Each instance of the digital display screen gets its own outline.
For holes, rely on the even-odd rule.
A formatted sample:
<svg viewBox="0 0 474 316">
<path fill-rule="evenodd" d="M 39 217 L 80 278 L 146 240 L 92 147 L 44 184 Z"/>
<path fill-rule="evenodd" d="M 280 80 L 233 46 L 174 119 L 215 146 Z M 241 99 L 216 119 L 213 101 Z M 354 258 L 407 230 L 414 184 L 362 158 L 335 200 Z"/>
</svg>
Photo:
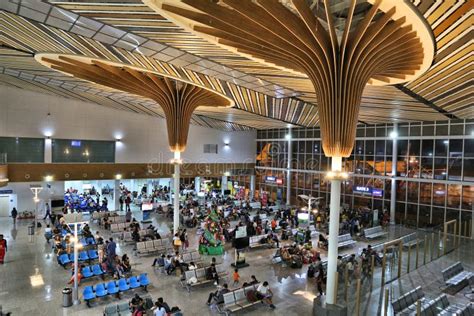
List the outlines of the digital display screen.
<svg viewBox="0 0 474 316">
<path fill-rule="evenodd" d="M 153 210 L 153 203 L 142 203 L 142 211 L 148 211 Z"/>
<path fill-rule="evenodd" d="M 74 147 L 81 147 L 81 141 L 79 140 L 72 140 L 71 142 L 71 146 Z"/>
</svg>

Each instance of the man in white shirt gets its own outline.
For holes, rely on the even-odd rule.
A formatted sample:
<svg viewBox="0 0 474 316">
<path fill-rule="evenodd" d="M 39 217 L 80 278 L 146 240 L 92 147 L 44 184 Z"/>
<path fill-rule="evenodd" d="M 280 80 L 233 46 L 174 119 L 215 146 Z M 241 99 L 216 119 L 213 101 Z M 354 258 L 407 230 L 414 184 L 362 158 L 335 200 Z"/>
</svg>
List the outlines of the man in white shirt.
<svg viewBox="0 0 474 316">
<path fill-rule="evenodd" d="M 167 312 L 166 314 L 166 309 L 157 302 L 155 302 L 154 316 L 166 316 Z"/>
<path fill-rule="evenodd" d="M 275 306 L 272 302 L 272 298 L 273 294 L 271 290 L 267 281 L 264 282 L 258 286 L 257 291 L 257 298 L 261 300 L 266 303 L 273 309 L 275 308 Z"/>
</svg>

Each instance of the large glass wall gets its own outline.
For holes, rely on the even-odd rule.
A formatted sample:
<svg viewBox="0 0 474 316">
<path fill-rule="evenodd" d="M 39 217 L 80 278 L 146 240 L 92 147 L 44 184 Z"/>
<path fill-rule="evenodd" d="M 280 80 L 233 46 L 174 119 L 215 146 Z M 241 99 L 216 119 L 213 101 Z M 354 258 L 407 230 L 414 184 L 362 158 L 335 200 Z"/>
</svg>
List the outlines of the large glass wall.
<svg viewBox="0 0 474 316">
<path fill-rule="evenodd" d="M 52 142 L 52 163 L 115 163 L 115 141 L 103 141 L 81 140 L 53 139 Z"/>
<path fill-rule="evenodd" d="M 44 151 L 45 143 L 44 139 L 40 138 L 7 137 L 0 137 L 0 154 L 6 154 L 6 161 L 9 163 L 44 163 Z"/>
<path fill-rule="evenodd" d="M 451 217 L 466 218 L 472 217 L 474 196 L 474 120 L 449 120 L 451 121 L 404 123 L 398 124 L 397 152 L 396 162 L 396 218 L 398 222 L 403 222 L 421 227 L 436 225 Z M 291 157 L 291 201 L 295 204 L 299 203 L 297 196 L 303 194 L 322 198 L 322 204 L 328 203 L 330 187 L 323 175 L 330 167 L 330 161 L 324 154 L 322 149 L 319 129 L 291 129 L 291 153 L 288 155 L 289 141 L 286 137 L 288 129 L 257 131 L 257 188 L 269 192 L 274 196 L 286 199 L 286 180 L 287 158 Z M 341 202 L 350 207 L 367 207 L 380 210 L 389 209 L 391 190 L 393 140 L 389 133 L 394 129 L 392 123 L 378 125 L 358 125 L 353 152 L 349 157 L 343 159 L 344 169 L 352 175 L 343 184 Z M 276 183 L 268 180 L 274 177 L 284 179 Z"/>
</svg>

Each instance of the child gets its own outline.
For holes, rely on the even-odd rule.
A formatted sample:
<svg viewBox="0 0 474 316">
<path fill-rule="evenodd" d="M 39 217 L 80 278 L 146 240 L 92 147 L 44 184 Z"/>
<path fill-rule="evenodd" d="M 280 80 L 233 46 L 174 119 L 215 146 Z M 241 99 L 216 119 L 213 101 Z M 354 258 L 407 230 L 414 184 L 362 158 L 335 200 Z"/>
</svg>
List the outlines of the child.
<svg viewBox="0 0 474 316">
<path fill-rule="evenodd" d="M 233 275 L 233 282 L 234 280 L 233 284 L 234 286 L 239 284 L 240 276 L 238 272 L 238 269 L 235 269 Z"/>
</svg>

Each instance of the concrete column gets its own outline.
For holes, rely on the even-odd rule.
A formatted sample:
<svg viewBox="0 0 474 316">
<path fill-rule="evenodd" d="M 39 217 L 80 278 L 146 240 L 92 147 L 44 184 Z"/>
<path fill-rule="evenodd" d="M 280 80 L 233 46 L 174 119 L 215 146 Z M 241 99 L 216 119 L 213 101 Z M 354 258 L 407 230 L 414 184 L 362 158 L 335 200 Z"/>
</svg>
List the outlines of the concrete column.
<svg viewBox="0 0 474 316">
<path fill-rule="evenodd" d="M 114 183 L 114 188 L 113 205 L 111 205 L 109 206 L 109 210 L 119 210 L 119 200 L 121 192 L 120 191 L 120 184 L 121 180 L 115 180 Z"/>
<path fill-rule="evenodd" d="M 201 178 L 199 177 L 195 177 L 194 184 L 194 189 L 196 193 L 200 192 L 201 186 Z"/>
<path fill-rule="evenodd" d="M 44 157 L 44 162 L 47 163 L 52 163 L 52 141 L 49 137 L 45 139 Z"/>
<path fill-rule="evenodd" d="M 147 182 L 147 192 L 148 196 L 150 194 L 152 194 L 153 190 L 153 181 L 150 179 L 148 179 Z"/>
<path fill-rule="evenodd" d="M 173 210 L 174 208 L 173 226 L 173 230 L 176 234 L 179 228 L 179 207 L 180 185 L 180 152 L 175 152 L 174 155 L 174 203 Z"/>
<path fill-rule="evenodd" d="M 227 190 L 228 182 L 228 177 L 226 176 L 222 176 L 221 181 L 221 194 L 224 195 L 224 191 Z"/>
<path fill-rule="evenodd" d="M 250 198 L 253 198 L 255 195 L 256 181 L 256 177 L 255 175 L 251 175 L 250 178 Z"/>
<path fill-rule="evenodd" d="M 292 143 L 291 128 L 290 128 L 286 137 L 288 141 L 287 162 L 287 170 L 286 189 L 287 187 L 286 194 L 286 204 L 289 205 L 291 204 L 291 173 L 290 169 L 291 169 L 292 149 Z"/>
<path fill-rule="evenodd" d="M 337 265 L 338 249 L 339 222 L 340 208 L 341 184 L 341 179 L 331 179 L 330 206 L 330 220 L 329 227 L 328 250 L 327 280 L 326 300 L 327 304 L 335 304 L 336 300 L 335 294 Z M 340 172 L 342 168 L 342 157 L 332 157 L 332 166 L 331 170 L 334 172 Z"/>
<path fill-rule="evenodd" d="M 393 130 L 391 136 L 393 144 L 392 147 L 392 169 L 391 188 L 390 211 L 390 224 L 395 224 L 396 202 L 396 193 L 397 185 L 396 181 L 397 169 L 397 155 L 398 155 L 397 151 L 398 127 L 397 123 L 394 123 Z"/>
</svg>

